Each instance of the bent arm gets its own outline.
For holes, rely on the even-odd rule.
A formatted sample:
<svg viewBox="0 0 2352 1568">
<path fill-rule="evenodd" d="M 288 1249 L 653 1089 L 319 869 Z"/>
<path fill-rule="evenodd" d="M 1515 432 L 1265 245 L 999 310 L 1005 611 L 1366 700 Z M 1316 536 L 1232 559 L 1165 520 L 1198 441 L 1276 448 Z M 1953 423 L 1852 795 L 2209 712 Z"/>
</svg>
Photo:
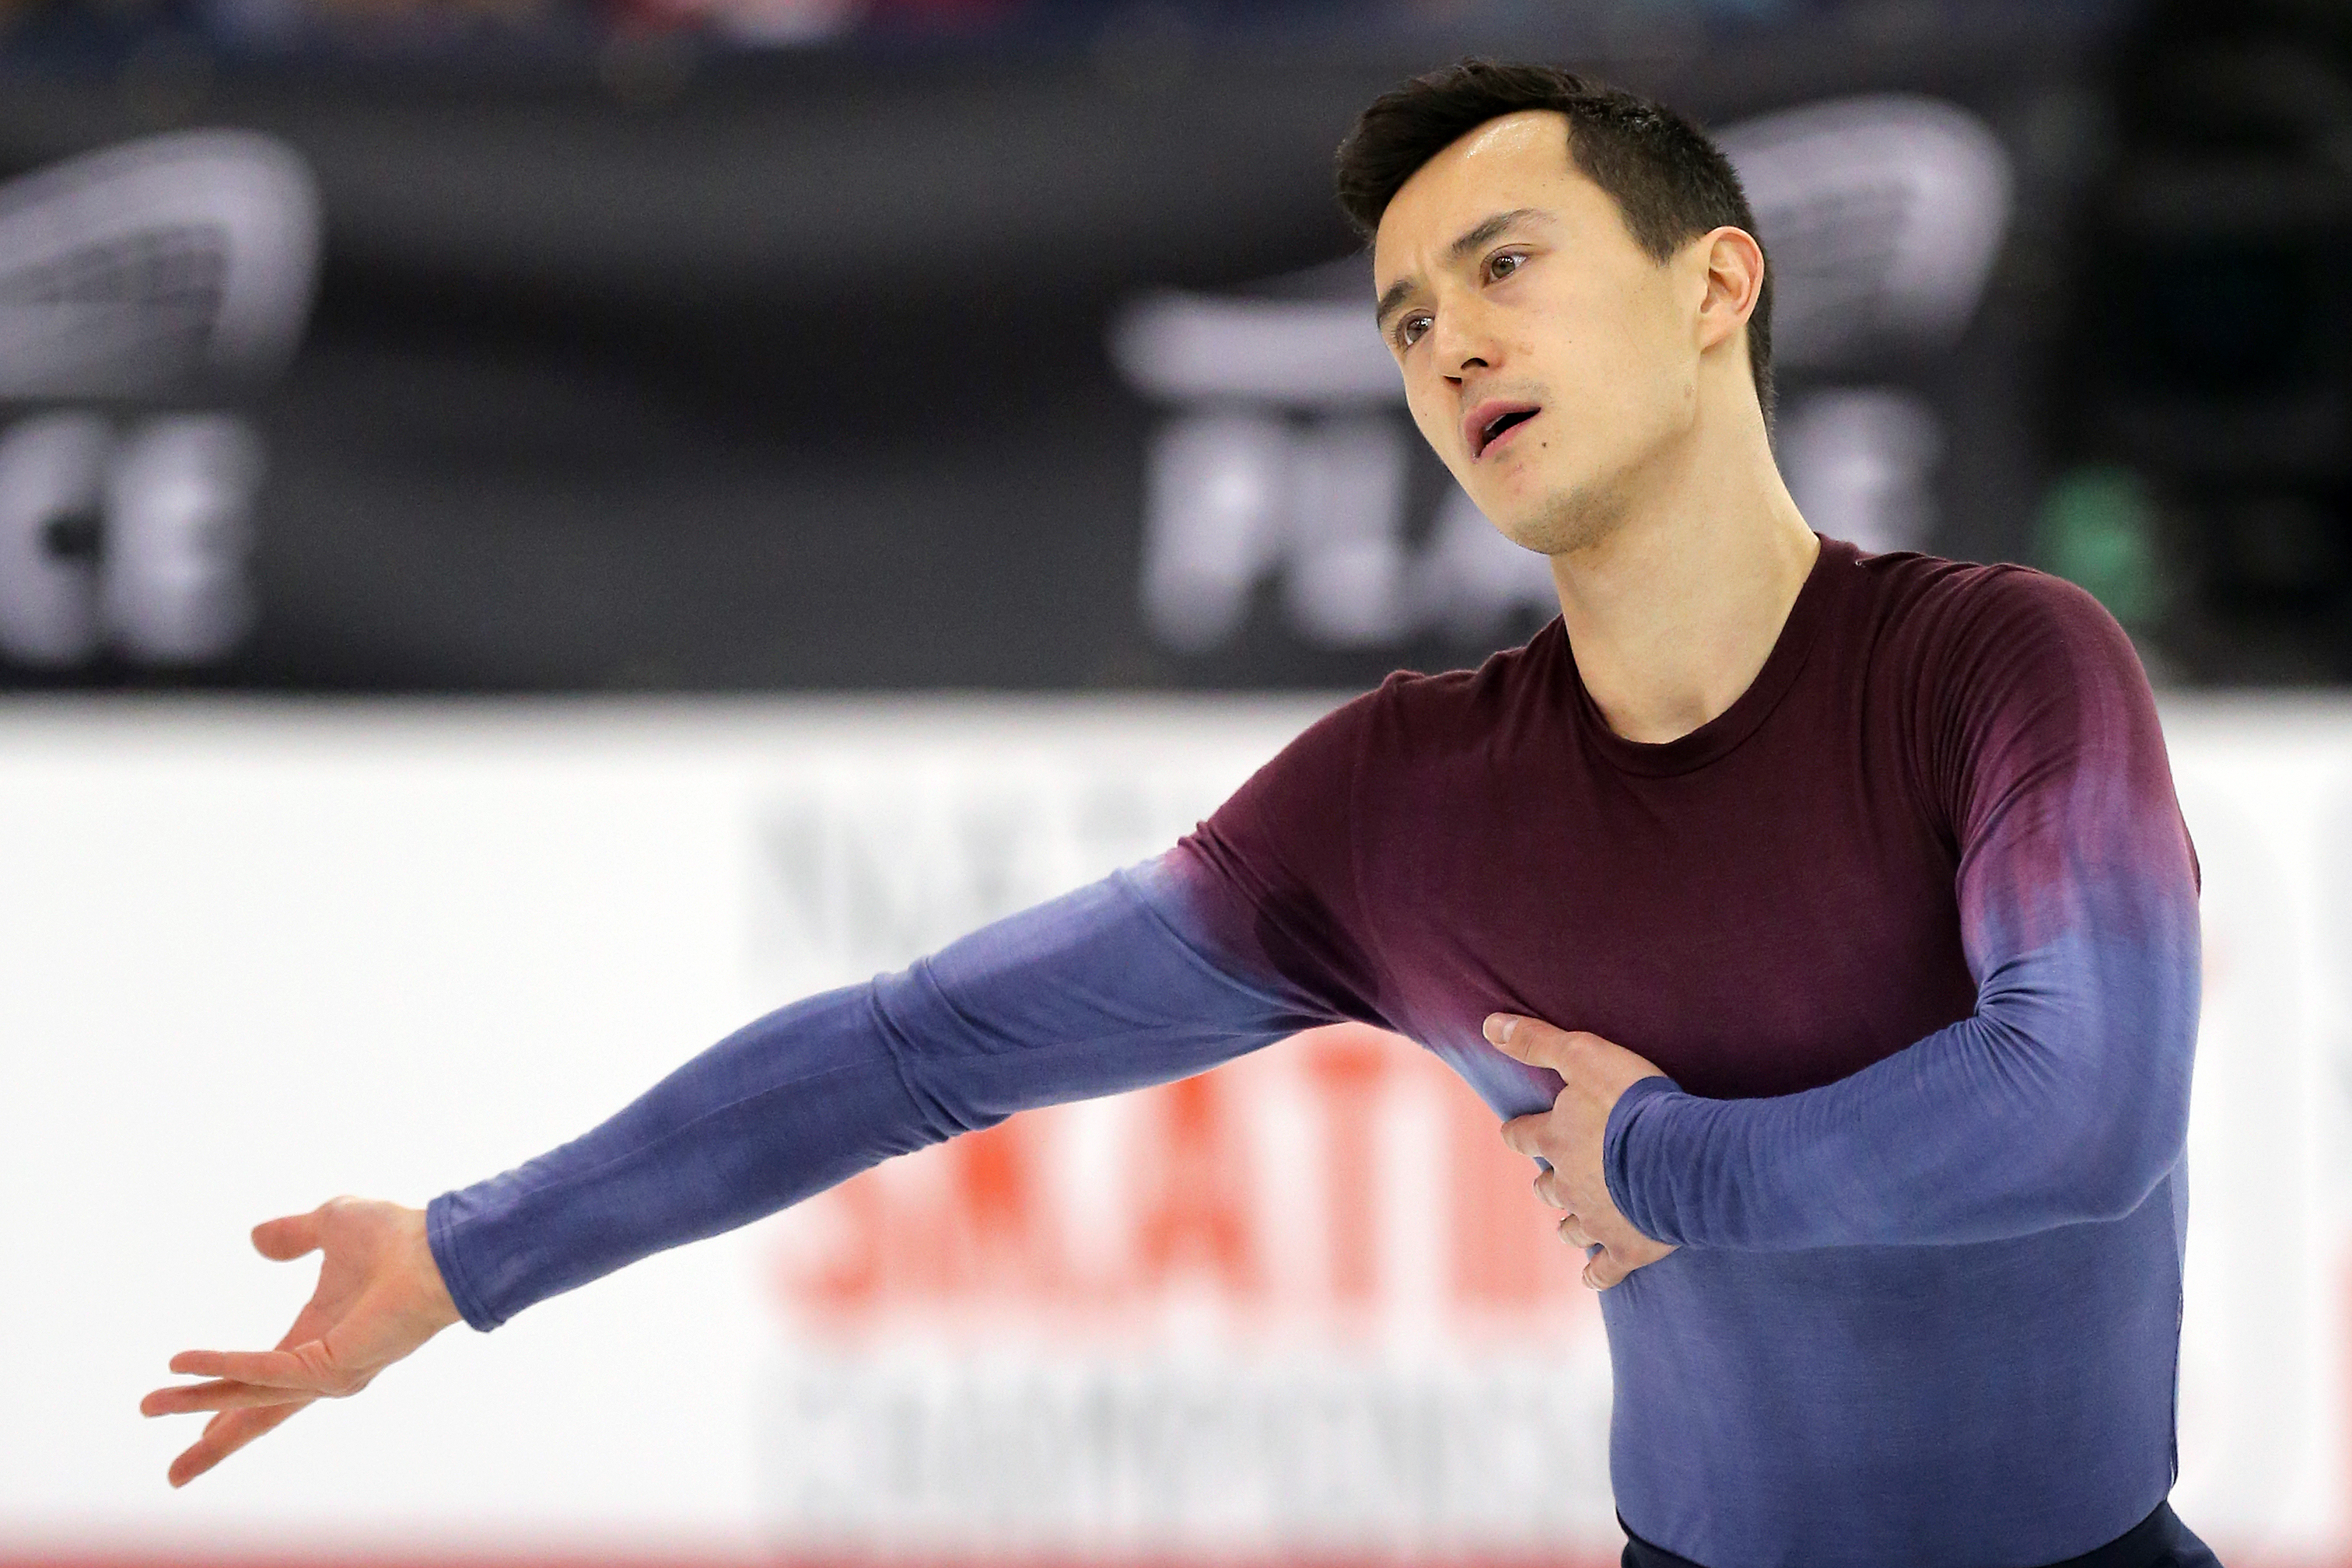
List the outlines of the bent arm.
<svg viewBox="0 0 2352 1568">
<path fill-rule="evenodd" d="M 1978 1013 L 1845 1079 L 1798 1094 L 1757 1100 L 1711 1100 L 1678 1092 L 1662 1077 L 1633 1085 L 1611 1113 L 1603 1151 L 1611 1193 L 1632 1225 L 1653 1238 L 1683 1246 L 1775 1249 L 1863 1245 L 1923 1245 L 1988 1240 L 2131 1213 L 2179 1160 L 2185 1134 L 2198 992 L 2194 923 L 2184 931 L 2131 936 L 2089 930 L 2001 961 L 1986 979 Z"/>
<path fill-rule="evenodd" d="M 655 1252 L 735 1227 L 814 1194 L 880 1161 L 1000 1121 L 1017 1110 L 1180 1079 L 1334 1016 L 1294 985 L 1244 966 L 1213 938 L 1180 851 L 984 928 L 898 973 L 809 998 L 765 1016 L 700 1054 L 588 1134 L 506 1173 L 435 1199 L 427 1211 L 431 1251 L 466 1321 L 487 1331 L 525 1307 Z"/>
<path fill-rule="evenodd" d="M 2175 802 L 2152 703 L 2127 641 L 2085 597 L 2043 587 L 2031 615 L 1980 639 L 1991 649 L 1954 700 L 1951 799 L 1961 851 L 1957 888 L 1966 953 L 1979 989 L 1974 1014 L 1842 1080 L 1790 1096 L 1723 1102 L 1684 1094 L 1662 1078 L 1633 1085 L 1611 1111 L 1602 1152 L 1611 1194 L 1628 1220 L 1651 1237 L 1684 1246 L 1756 1249 L 1979 1242 L 2131 1213 L 2179 1162 L 2185 1137 L 2200 977 L 2195 864 Z"/>
</svg>

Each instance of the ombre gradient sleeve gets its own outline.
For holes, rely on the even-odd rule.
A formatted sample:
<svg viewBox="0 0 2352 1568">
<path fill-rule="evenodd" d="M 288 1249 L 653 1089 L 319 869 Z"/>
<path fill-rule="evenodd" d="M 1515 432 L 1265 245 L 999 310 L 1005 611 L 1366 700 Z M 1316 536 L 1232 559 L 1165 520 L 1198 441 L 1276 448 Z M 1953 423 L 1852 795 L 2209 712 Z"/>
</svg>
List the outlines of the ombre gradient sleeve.
<svg viewBox="0 0 2352 1568">
<path fill-rule="evenodd" d="M 1967 960 L 1979 988 L 1975 1013 L 1848 1078 L 1808 1091 L 1768 1099 L 1718 1101 L 1682 1093 L 1662 1077 L 1634 1085 L 1611 1113 L 1603 1148 L 1610 1191 L 1628 1220 L 1654 1238 L 1694 1247 L 1770 1249 L 1985 1241 L 2132 1213 L 2182 1157 L 2199 1004 L 2198 876 L 2146 679 L 2127 639 L 2090 596 L 2055 579 L 2018 570 L 1991 576 L 1959 605 L 1943 607 L 1922 668 L 1914 752 L 1924 794 L 1937 803 L 1959 849 L 1957 888 Z"/>
<path fill-rule="evenodd" d="M 461 1313 L 478 1330 L 654 1252 L 738 1226 L 820 1191 L 886 1158 L 994 1123 L 1018 1110 L 1180 1079 L 1339 1015 L 1329 1001 L 1245 952 L 1254 940 L 1247 903 L 1190 839 L 1171 854 L 982 929 L 900 972 L 785 1006 L 708 1049 L 587 1134 L 506 1173 L 434 1199 L 426 1221 L 431 1249 Z"/>
</svg>

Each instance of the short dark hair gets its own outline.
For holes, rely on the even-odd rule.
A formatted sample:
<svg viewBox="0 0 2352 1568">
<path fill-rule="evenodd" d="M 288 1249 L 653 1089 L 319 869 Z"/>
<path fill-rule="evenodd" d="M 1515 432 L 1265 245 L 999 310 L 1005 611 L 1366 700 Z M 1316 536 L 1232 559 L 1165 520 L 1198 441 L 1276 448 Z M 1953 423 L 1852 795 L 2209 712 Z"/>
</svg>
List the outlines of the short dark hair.
<svg viewBox="0 0 2352 1568">
<path fill-rule="evenodd" d="M 1469 58 L 1412 79 L 1364 109 L 1337 152 L 1338 201 L 1368 243 L 1398 190 L 1426 163 L 1468 132 L 1495 119 L 1527 110 L 1559 111 L 1569 121 L 1568 152 L 1575 167 L 1612 198 L 1633 241 L 1661 263 L 1688 241 L 1727 224 L 1756 236 L 1755 218 L 1736 171 L 1712 140 L 1690 120 L 1654 101 L 1551 66 Z M 1760 407 L 1769 428 L 1775 399 L 1770 357 L 1771 272 L 1769 265 L 1748 329 L 1748 358 Z"/>
</svg>

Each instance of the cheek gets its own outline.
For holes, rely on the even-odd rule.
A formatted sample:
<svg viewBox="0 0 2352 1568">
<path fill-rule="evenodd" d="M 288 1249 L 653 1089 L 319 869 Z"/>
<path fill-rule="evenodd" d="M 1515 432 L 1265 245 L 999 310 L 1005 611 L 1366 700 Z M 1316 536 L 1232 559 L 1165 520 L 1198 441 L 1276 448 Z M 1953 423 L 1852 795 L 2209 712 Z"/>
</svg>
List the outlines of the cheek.
<svg viewBox="0 0 2352 1568">
<path fill-rule="evenodd" d="M 1579 356 L 1571 371 L 1576 399 L 1585 408 L 1584 428 L 1612 433 L 1616 440 L 1640 442 L 1653 437 L 1664 427 L 1687 422 L 1696 409 L 1696 384 L 1667 348 L 1654 342 L 1641 321 L 1619 321 L 1596 329 L 1587 340 L 1590 351 Z"/>
<path fill-rule="evenodd" d="M 1602 404 L 1620 399 L 1656 372 L 1658 361 L 1647 349 L 1645 325 L 1633 311 L 1622 310 L 1579 318 L 1566 338 L 1568 368 L 1580 388 L 1594 395 Z"/>
</svg>

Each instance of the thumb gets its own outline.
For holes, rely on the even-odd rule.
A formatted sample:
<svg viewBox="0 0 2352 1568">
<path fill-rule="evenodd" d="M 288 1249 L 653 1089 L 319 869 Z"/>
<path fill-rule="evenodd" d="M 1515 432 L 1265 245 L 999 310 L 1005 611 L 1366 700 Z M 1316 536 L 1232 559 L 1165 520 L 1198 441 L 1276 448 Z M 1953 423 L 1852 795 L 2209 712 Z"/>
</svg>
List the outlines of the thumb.
<svg viewBox="0 0 2352 1568">
<path fill-rule="evenodd" d="M 279 1261 L 292 1260 L 316 1249 L 320 1244 L 321 1210 L 306 1214 L 278 1217 L 256 1226 L 251 1232 L 252 1244 L 264 1257 Z"/>
<path fill-rule="evenodd" d="M 1568 1033 L 1541 1021 L 1516 1015 L 1498 1013 L 1488 1016 L 1482 1029 L 1486 1039 L 1505 1054 L 1528 1064 L 1566 1074 Z"/>
</svg>

